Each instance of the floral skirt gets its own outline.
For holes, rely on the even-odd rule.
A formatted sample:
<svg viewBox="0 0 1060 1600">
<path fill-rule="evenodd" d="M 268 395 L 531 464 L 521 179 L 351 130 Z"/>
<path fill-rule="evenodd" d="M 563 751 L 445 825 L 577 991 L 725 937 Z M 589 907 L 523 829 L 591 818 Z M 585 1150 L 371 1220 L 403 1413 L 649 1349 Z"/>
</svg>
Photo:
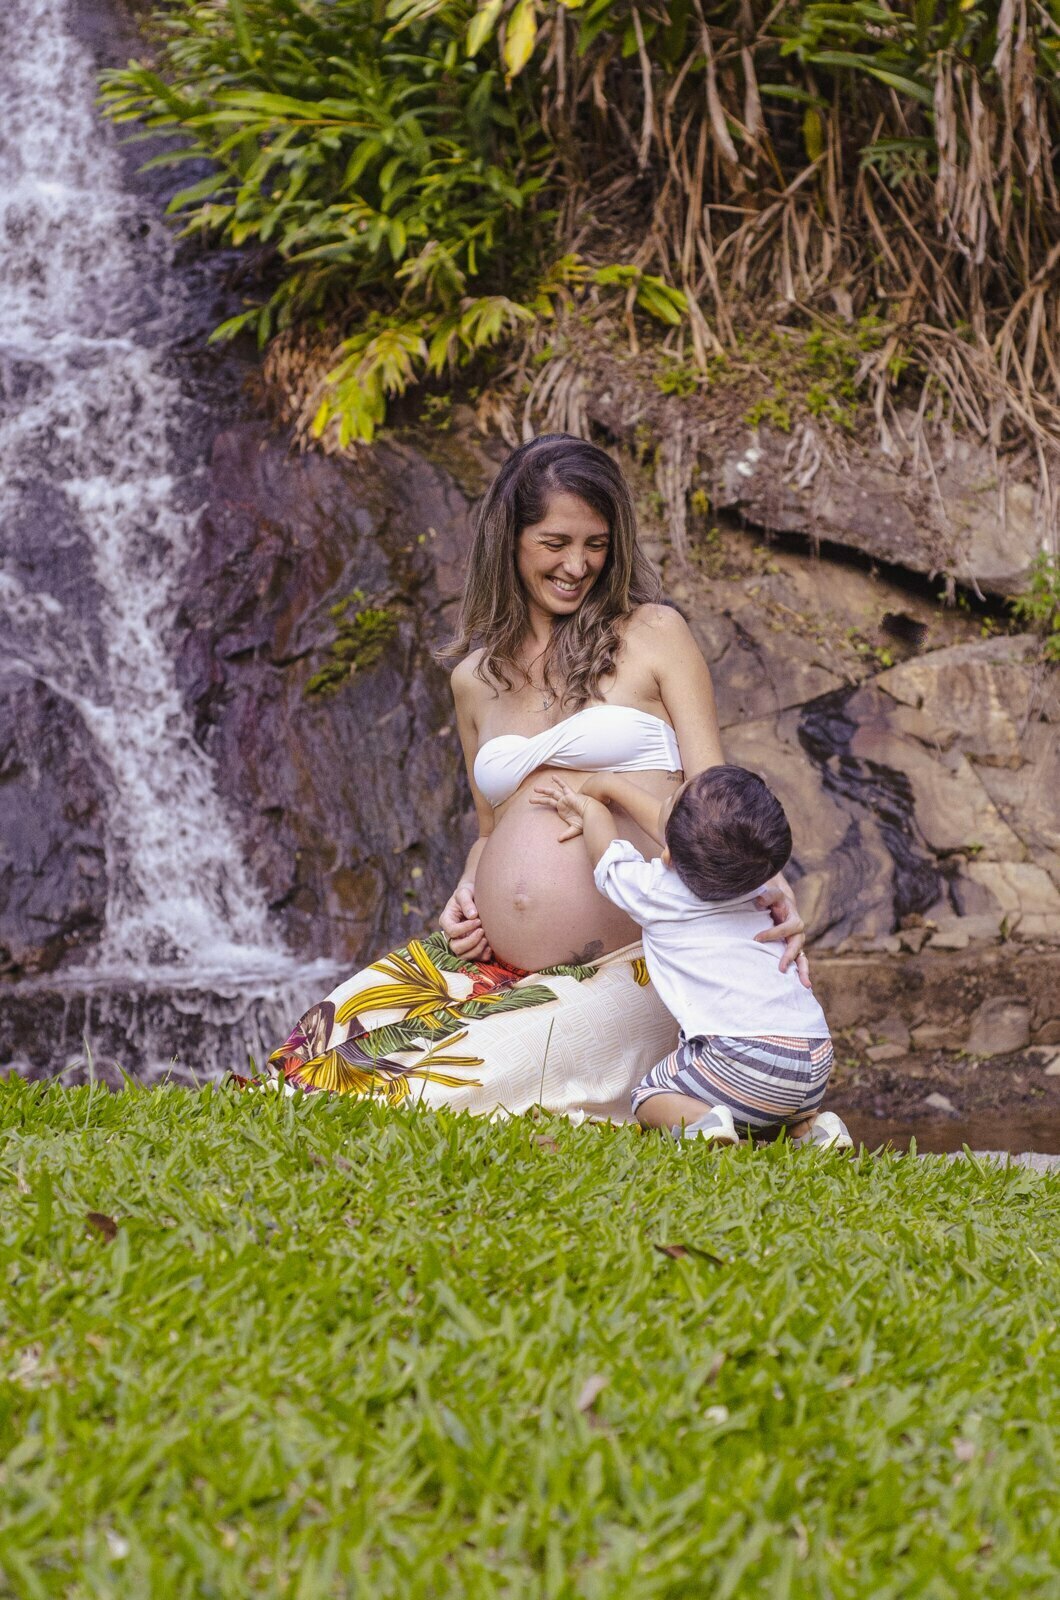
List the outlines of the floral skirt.
<svg viewBox="0 0 1060 1600">
<path fill-rule="evenodd" d="M 533 972 L 457 958 L 443 933 L 437 932 L 395 951 L 345 981 L 303 1016 L 284 1044 L 269 1057 L 262 1081 L 280 1088 L 376 1096 L 395 1106 L 415 1102 L 484 1114 L 520 1113 L 537 1104 L 556 1113 L 576 1111 L 617 1121 L 631 1120 L 630 1093 L 651 1067 L 676 1047 L 678 1027 L 650 984 L 639 941 L 588 965 L 560 965 Z"/>
</svg>

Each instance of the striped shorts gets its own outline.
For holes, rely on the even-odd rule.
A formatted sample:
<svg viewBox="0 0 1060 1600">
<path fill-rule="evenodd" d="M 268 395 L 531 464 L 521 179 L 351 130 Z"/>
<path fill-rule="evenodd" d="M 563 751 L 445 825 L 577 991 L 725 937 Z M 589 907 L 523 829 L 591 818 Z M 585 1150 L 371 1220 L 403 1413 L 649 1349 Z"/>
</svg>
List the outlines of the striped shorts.
<svg viewBox="0 0 1060 1600">
<path fill-rule="evenodd" d="M 737 1123 L 756 1131 L 772 1131 L 816 1113 L 825 1093 L 833 1061 L 833 1048 L 829 1037 L 797 1038 L 782 1036 L 738 1037 L 711 1036 L 682 1039 L 677 1049 L 654 1066 L 631 1093 L 634 1114 L 646 1100 L 660 1093 L 683 1094 L 709 1105 L 727 1105 Z"/>
</svg>

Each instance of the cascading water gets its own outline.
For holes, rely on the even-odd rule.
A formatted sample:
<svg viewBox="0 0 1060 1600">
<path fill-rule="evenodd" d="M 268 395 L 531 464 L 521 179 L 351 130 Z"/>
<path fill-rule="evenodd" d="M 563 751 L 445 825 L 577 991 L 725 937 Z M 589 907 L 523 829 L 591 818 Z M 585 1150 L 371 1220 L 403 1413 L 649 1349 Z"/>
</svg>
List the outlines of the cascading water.
<svg viewBox="0 0 1060 1600">
<path fill-rule="evenodd" d="M 107 917 L 103 941 L 82 978 L 96 986 L 128 980 L 202 990 L 226 974 L 246 989 L 291 977 L 293 961 L 269 933 L 265 900 L 248 872 L 213 785 L 211 764 L 193 739 L 177 688 L 166 639 L 193 522 L 195 474 L 180 470 L 171 442 L 192 404 L 166 366 L 166 345 L 179 321 L 181 292 L 164 227 L 145 220 L 124 184 L 112 132 L 98 119 L 94 65 L 74 34 L 68 0 L 6 0 L 0 86 L 0 360 L 16 375 L 19 400 L 0 419 L 0 521 L 6 532 L 0 576 L 0 673 L 31 674 L 76 707 L 93 737 L 107 779 Z M 75 549 L 83 580 L 75 588 L 52 581 L 39 550 L 45 537 L 55 551 Z M 36 558 L 23 560 L 21 531 L 32 530 Z"/>
</svg>

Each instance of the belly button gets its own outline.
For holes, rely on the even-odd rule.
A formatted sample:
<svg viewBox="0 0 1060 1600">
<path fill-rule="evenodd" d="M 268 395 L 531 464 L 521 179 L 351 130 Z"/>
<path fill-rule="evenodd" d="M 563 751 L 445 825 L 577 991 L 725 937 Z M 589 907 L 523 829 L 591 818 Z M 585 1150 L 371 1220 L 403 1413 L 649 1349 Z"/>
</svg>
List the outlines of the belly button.
<svg viewBox="0 0 1060 1600">
<path fill-rule="evenodd" d="M 530 907 L 530 897 L 523 891 L 517 890 L 513 896 L 513 908 L 519 912 L 526 912 Z"/>
</svg>

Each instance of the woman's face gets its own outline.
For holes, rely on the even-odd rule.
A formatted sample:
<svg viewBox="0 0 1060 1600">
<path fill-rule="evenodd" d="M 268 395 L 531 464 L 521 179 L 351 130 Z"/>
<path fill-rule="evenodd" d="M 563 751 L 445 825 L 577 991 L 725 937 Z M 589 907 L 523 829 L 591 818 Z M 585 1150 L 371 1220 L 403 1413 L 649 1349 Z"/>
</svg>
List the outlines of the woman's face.
<svg viewBox="0 0 1060 1600">
<path fill-rule="evenodd" d="M 532 609 L 548 618 L 568 615 L 576 611 L 599 576 L 606 562 L 610 541 L 608 523 L 585 502 L 565 491 L 556 491 L 550 496 L 544 518 L 540 522 L 523 528 L 517 541 L 516 568 Z"/>
</svg>

